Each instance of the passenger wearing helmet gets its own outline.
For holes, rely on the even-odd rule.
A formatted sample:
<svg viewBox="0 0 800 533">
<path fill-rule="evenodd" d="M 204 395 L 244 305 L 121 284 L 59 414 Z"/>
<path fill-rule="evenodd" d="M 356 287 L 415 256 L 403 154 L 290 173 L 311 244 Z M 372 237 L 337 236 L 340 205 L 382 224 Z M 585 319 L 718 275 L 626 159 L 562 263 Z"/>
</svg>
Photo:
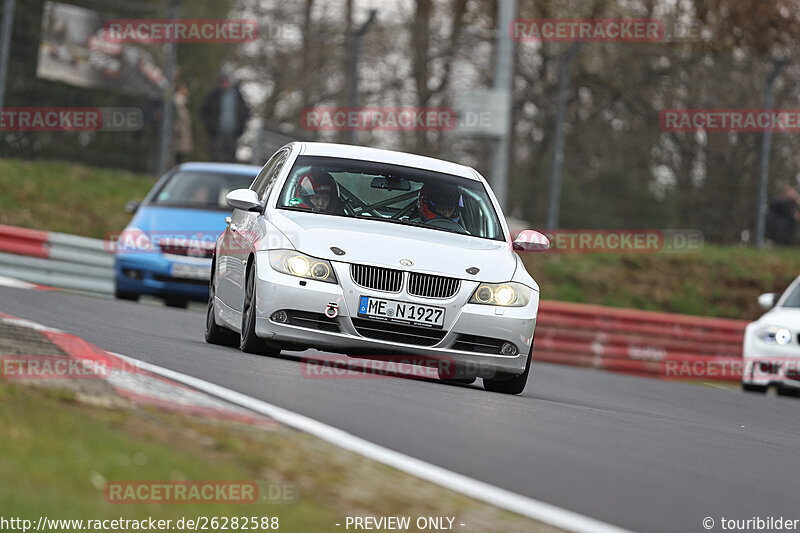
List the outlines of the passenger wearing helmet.
<svg viewBox="0 0 800 533">
<path fill-rule="evenodd" d="M 456 223 L 460 222 L 460 203 L 461 195 L 457 186 L 443 183 L 426 183 L 420 190 L 418 201 L 417 212 L 416 218 L 423 222 L 427 222 L 436 219 L 446 219 Z"/>
<path fill-rule="evenodd" d="M 295 190 L 295 197 L 290 204 L 299 207 L 310 209 L 319 212 L 338 214 L 344 214 L 343 206 L 338 194 L 338 185 L 332 176 L 326 172 L 314 169 L 302 175 L 298 180 Z"/>
</svg>

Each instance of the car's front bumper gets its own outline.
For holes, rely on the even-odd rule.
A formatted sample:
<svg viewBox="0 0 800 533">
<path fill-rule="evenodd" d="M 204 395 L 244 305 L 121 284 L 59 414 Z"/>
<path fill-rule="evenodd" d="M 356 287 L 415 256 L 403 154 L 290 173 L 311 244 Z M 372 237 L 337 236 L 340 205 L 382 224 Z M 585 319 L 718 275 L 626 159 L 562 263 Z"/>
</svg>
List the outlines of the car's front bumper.
<svg viewBox="0 0 800 533">
<path fill-rule="evenodd" d="M 748 327 L 745 336 L 743 348 L 743 359 L 742 382 L 749 385 L 762 386 L 778 385 L 783 387 L 800 388 L 800 346 L 795 341 L 797 337 L 793 334 L 792 343 L 782 346 L 765 342 L 758 338 L 755 329 Z"/>
<path fill-rule="evenodd" d="M 207 268 L 210 274 L 211 259 L 204 260 L 191 258 L 184 260 L 172 260 L 165 258 L 163 254 L 157 253 L 142 253 L 140 254 L 118 254 L 115 258 L 115 281 L 117 291 L 135 294 L 143 294 L 161 297 L 176 297 L 199 301 L 206 301 L 208 297 L 208 278 L 189 279 L 183 278 L 175 278 L 173 270 L 175 263 Z"/>
<path fill-rule="evenodd" d="M 365 356 L 376 355 L 422 356 L 454 365 L 460 374 L 491 378 L 499 373 L 517 375 L 524 371 L 531 349 L 538 307 L 538 292 L 532 290 L 532 297 L 526 306 L 505 308 L 467 303 L 478 282 L 464 280 L 456 295 L 447 299 L 434 299 L 411 296 L 405 292 L 390 294 L 361 287 L 352 282 L 347 263 L 333 263 L 338 284 L 306 280 L 278 272 L 271 268 L 266 252 L 257 255 L 257 303 L 256 334 L 260 337 L 279 343 Z M 363 326 L 396 329 L 379 321 L 363 322 L 357 314 L 359 298 L 363 295 L 442 307 L 446 308 L 441 340 L 423 345 L 399 341 L 396 337 L 411 338 L 389 332 L 384 339 L 365 335 Z M 339 331 L 320 330 L 312 324 L 305 326 L 277 322 L 273 318 L 274 312 L 284 310 L 321 315 L 330 304 L 338 305 L 338 314 L 334 320 Z M 478 346 L 484 339 L 515 344 L 517 352 L 514 356 L 476 351 Z M 416 328 L 400 326 L 400 330 L 416 332 Z M 362 327 L 357 327 L 354 318 Z"/>
</svg>

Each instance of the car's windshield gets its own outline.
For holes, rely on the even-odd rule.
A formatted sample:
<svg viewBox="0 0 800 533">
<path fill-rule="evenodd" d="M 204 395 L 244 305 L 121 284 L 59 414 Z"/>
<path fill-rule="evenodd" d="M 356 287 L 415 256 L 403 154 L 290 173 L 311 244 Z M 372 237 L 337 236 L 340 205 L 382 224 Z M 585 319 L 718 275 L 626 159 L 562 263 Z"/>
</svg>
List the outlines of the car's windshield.
<svg viewBox="0 0 800 533">
<path fill-rule="evenodd" d="M 165 183 L 150 203 L 161 206 L 184 207 L 210 209 L 230 210 L 226 203 L 226 195 L 232 190 L 249 187 L 255 176 L 247 174 L 193 171 L 178 171 Z"/>
<path fill-rule="evenodd" d="M 498 216 L 482 183 L 478 181 L 423 169 L 373 162 L 316 156 L 300 156 L 297 160 L 283 188 L 278 203 L 278 208 L 311 211 L 322 214 L 361 218 L 371 220 L 424 227 L 461 234 L 496 240 L 504 239 Z"/>
<path fill-rule="evenodd" d="M 795 286 L 795 287 L 780 307 L 800 308 L 800 284 Z"/>
</svg>

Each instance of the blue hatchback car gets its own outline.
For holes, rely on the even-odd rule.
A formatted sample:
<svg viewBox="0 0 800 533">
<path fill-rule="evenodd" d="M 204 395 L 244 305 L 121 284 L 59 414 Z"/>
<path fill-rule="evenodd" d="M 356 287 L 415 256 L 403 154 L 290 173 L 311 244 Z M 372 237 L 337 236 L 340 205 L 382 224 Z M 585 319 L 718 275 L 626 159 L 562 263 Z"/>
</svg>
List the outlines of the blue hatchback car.
<svg viewBox="0 0 800 533">
<path fill-rule="evenodd" d="M 207 301 L 212 258 L 215 242 L 226 226 L 226 218 L 231 211 L 224 198 L 232 190 L 249 187 L 261 168 L 249 165 L 214 163 L 185 163 L 174 168 L 162 177 L 139 205 L 133 204 L 128 207 L 135 213 L 125 230 L 111 242 L 115 255 L 115 296 L 120 299 L 135 300 L 145 294 L 163 298 L 167 306 L 186 307 L 189 301 Z"/>
</svg>

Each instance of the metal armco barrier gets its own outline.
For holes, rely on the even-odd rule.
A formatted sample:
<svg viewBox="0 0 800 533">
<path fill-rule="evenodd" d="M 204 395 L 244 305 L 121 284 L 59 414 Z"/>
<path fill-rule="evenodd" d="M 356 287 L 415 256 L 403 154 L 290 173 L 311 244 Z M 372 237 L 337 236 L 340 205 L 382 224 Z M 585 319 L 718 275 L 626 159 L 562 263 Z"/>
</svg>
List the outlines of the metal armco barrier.
<svg viewBox="0 0 800 533">
<path fill-rule="evenodd" d="M 540 304 L 535 336 L 534 361 L 589 367 L 618 372 L 668 379 L 739 381 L 741 377 L 743 336 L 746 321 L 701 317 L 542 300 Z M 102 240 L 0 225 L 0 275 L 54 287 L 110 295 L 114 292 L 113 257 Z"/>
<path fill-rule="evenodd" d="M 114 284 L 113 255 L 107 251 L 103 240 L 50 232 L 32 230 L 10 226 L 0 225 L 0 275 L 46 286 L 107 295 L 114 294 Z"/>
<path fill-rule="evenodd" d="M 700 317 L 676 314 L 625 309 L 594 305 L 546 301 L 541 301 L 537 321 L 534 350 L 534 361 L 589 367 L 631 374 L 668 379 L 740 381 L 742 368 L 742 343 L 746 321 Z"/>
</svg>

